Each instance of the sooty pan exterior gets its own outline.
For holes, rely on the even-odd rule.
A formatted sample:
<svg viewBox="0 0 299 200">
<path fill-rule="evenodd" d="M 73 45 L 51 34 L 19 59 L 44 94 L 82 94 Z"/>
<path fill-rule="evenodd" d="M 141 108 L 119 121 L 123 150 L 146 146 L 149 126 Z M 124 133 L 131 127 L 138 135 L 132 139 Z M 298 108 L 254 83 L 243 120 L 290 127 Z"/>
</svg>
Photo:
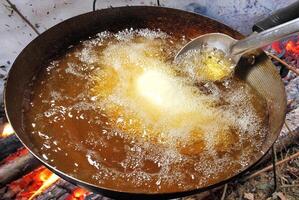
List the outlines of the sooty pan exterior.
<svg viewBox="0 0 299 200">
<path fill-rule="evenodd" d="M 241 60 L 240 66 L 248 66 L 237 68 L 236 74 L 253 86 L 268 102 L 269 114 L 270 131 L 264 144 L 261 150 L 264 154 L 253 160 L 251 164 L 239 174 L 235 176 L 205 188 L 195 188 L 189 191 L 174 193 L 128 193 L 100 187 L 81 181 L 66 174 L 44 161 L 38 150 L 32 143 L 22 124 L 22 110 L 23 100 L 26 95 L 24 91 L 36 73 L 50 60 L 61 54 L 71 45 L 88 38 L 98 32 L 107 30 L 114 32 L 128 28 L 140 28 L 159 29 L 168 33 L 180 36 L 186 35 L 187 40 L 203 34 L 213 32 L 219 32 L 227 34 L 237 39 L 243 38 L 241 34 L 233 30 L 227 26 L 201 15 L 196 14 L 174 9 L 158 7 L 135 6 L 137 7 L 129 7 L 111 8 L 88 13 L 71 18 L 49 29 L 32 41 L 20 54 L 15 61 L 9 73 L 5 91 L 5 107 L 7 116 L 17 135 L 26 147 L 45 165 L 54 172 L 63 178 L 71 182 L 87 188 L 95 192 L 100 193 L 113 198 L 138 198 L 142 199 L 163 198 L 174 198 L 189 195 L 210 189 L 218 186 L 238 177 L 259 161 L 271 147 L 277 138 L 285 118 L 286 100 L 284 88 L 283 84 L 273 65 L 266 55 L 261 51 L 257 51 L 258 56 L 255 64 L 251 66 L 246 63 L 246 59 Z"/>
</svg>

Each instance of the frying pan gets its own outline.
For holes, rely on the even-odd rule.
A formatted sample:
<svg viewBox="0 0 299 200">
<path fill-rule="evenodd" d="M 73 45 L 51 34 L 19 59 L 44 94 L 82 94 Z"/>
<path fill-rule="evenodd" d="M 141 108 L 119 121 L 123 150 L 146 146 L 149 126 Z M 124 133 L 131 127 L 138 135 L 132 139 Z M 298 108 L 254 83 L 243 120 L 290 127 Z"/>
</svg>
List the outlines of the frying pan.
<svg viewBox="0 0 299 200">
<path fill-rule="evenodd" d="M 172 198 L 179 197 L 196 193 L 213 188 L 232 180 L 247 171 L 265 155 L 274 143 L 278 136 L 285 118 L 286 104 L 286 99 L 284 86 L 274 66 L 265 53 L 260 50 L 255 52 L 256 57 L 254 65 L 248 64 L 246 57 L 240 61 L 240 66 L 246 65 L 247 67 L 238 67 L 236 71 L 236 75 L 243 79 L 260 93 L 267 101 L 269 112 L 269 120 L 270 130 L 261 149 L 263 153 L 255 159 L 245 168 L 241 172 L 234 176 L 204 188 L 195 188 L 191 190 L 185 191 L 166 193 L 133 193 L 116 190 L 112 188 L 103 188 L 75 178 L 59 169 L 52 166 L 42 157 L 38 150 L 31 141 L 28 133 L 26 133 L 22 119 L 22 108 L 25 91 L 34 76 L 44 66 L 52 59 L 64 52 L 68 47 L 97 33 L 103 31 L 117 32 L 126 28 L 133 28 L 138 29 L 142 28 L 159 29 L 173 35 L 180 36 L 185 35 L 188 40 L 202 34 L 213 32 L 219 32 L 227 34 L 237 39 L 243 38 L 241 34 L 225 25 L 201 15 L 196 14 L 174 9 L 159 7 L 134 6 L 128 7 L 111 8 L 92 12 L 77 16 L 67 20 L 49 29 L 32 41 L 20 54 L 15 61 L 9 73 L 4 94 L 5 108 L 8 119 L 22 143 L 30 150 L 30 152 L 52 171 L 68 181 L 86 188 L 92 191 L 114 198 L 139 198 L 143 199 L 150 198 Z M 263 26 L 259 23 L 259 28 Z"/>
</svg>

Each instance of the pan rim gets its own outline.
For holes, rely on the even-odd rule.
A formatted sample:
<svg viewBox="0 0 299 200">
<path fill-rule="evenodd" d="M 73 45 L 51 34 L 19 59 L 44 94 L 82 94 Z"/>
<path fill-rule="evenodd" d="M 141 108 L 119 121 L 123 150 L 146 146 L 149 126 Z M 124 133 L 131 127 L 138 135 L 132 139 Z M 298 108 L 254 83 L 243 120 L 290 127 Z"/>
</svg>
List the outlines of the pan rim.
<svg viewBox="0 0 299 200">
<path fill-rule="evenodd" d="M 38 154 L 33 152 L 33 150 L 28 147 L 17 132 L 14 132 L 23 145 L 28 149 L 31 154 L 35 157 L 44 165 L 56 174 L 56 173 L 63 178 L 67 178 L 68 181 L 81 185 L 94 191 L 94 189 L 98 189 L 109 192 L 113 192 L 120 193 L 131 196 L 138 195 L 146 196 L 150 197 L 161 196 L 174 196 L 176 197 L 181 196 L 185 196 L 189 194 L 193 194 L 215 188 L 228 182 L 234 180 L 245 173 L 252 168 L 262 160 L 267 153 L 271 148 L 277 139 L 280 134 L 276 134 L 275 140 L 268 143 L 271 144 L 267 151 L 260 156 L 257 155 L 258 159 L 240 170 L 237 174 L 207 186 L 199 188 L 195 188 L 187 190 L 183 190 L 175 192 L 152 192 L 146 193 L 143 191 L 140 192 L 138 191 L 131 192 L 133 191 L 118 190 L 114 188 L 105 187 L 90 183 L 77 178 L 70 175 L 58 169 L 42 159 Z M 204 17 L 228 27 L 230 29 L 234 30 L 224 23 L 218 21 L 214 19 L 198 13 L 172 8 L 156 6 L 123 6 L 121 7 L 117 7 L 102 9 L 81 14 L 67 19 L 53 26 L 41 34 L 41 35 L 52 30 L 56 27 L 75 19 L 75 18 L 79 18 L 85 15 L 89 15 L 95 12 L 101 12 L 113 9 L 134 8 L 132 9 L 139 8 L 139 9 L 146 8 L 153 8 L 153 10 L 160 9 L 190 14 Z M 15 64 L 18 59 L 24 52 L 24 50 L 28 48 L 32 42 L 37 41 L 35 40 L 41 36 L 39 35 L 30 42 L 21 52 L 15 60 L 9 71 L 7 76 L 7 80 L 5 84 L 3 93 L 4 97 L 4 109 L 9 123 L 13 126 L 14 123 L 12 121 L 9 113 L 7 109 L 7 105 L 9 102 L 7 92 L 7 85 L 11 82 L 10 79 Z M 277 130 L 275 131 L 278 132 L 283 127 L 283 121 Z M 285 107 L 286 111 L 286 105 L 282 105 Z M 286 112 L 283 117 L 285 118 Z"/>
</svg>

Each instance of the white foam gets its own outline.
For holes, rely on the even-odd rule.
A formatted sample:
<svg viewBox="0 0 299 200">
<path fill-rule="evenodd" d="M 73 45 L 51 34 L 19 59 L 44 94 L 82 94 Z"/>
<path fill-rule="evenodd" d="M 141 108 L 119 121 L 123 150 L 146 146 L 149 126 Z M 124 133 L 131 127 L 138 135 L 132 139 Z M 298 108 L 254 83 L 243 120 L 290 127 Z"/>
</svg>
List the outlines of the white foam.
<svg viewBox="0 0 299 200">
<path fill-rule="evenodd" d="M 72 63 L 67 63 L 68 66 L 65 70 L 66 73 L 74 75 L 79 77 L 83 77 L 84 75 L 81 73 L 80 72 L 77 68 L 78 66 L 76 64 Z"/>
</svg>

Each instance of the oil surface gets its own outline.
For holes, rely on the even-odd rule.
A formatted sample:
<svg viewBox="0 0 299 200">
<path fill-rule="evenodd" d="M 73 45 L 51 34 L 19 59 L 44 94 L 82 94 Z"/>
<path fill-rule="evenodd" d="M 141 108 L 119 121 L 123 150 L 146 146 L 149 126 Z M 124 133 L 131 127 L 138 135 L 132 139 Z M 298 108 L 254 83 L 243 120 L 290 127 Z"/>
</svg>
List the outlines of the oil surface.
<svg viewBox="0 0 299 200">
<path fill-rule="evenodd" d="M 92 39 L 84 41 L 72 48 L 64 55 L 45 66 L 30 84 L 30 99 L 25 101 L 23 119 L 26 130 L 45 161 L 60 170 L 82 180 L 102 187 L 131 192 L 163 192 L 182 191 L 207 186 L 236 174 L 261 154 L 260 150 L 267 133 L 267 104 L 249 85 L 235 77 L 215 82 L 205 81 L 200 77 L 201 67 L 198 57 L 173 63 L 174 55 L 186 41 L 182 38 L 176 38 L 159 31 L 143 29 L 141 30 L 126 30 L 116 33 L 102 32 Z M 216 77 L 213 72 L 209 72 L 210 77 Z"/>
</svg>

